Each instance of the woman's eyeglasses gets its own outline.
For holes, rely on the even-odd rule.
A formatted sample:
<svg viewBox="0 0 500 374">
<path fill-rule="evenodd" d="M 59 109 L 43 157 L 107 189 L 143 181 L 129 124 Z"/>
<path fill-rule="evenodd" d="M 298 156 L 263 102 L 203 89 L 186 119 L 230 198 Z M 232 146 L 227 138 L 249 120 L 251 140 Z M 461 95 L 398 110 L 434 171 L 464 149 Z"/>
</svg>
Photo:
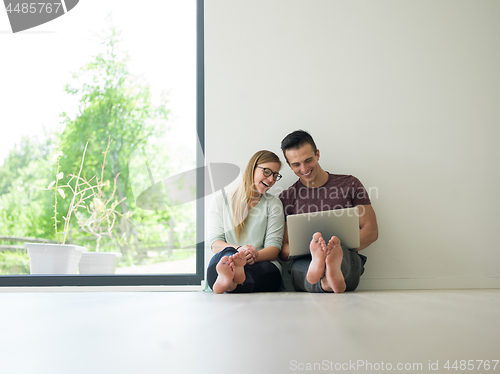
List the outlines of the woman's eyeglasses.
<svg viewBox="0 0 500 374">
<path fill-rule="evenodd" d="M 279 181 L 282 177 L 282 175 L 278 173 L 273 172 L 271 169 L 258 166 L 256 166 L 262 169 L 263 171 L 264 176 L 268 177 L 272 175 L 273 175 L 273 179 L 276 181 Z"/>
</svg>

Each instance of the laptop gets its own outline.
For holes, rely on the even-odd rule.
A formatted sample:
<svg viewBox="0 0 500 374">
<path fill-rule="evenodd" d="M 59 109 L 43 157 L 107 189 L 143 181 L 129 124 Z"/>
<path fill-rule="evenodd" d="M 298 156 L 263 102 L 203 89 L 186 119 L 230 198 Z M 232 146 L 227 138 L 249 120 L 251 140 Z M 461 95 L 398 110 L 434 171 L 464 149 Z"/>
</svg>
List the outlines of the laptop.
<svg viewBox="0 0 500 374">
<path fill-rule="evenodd" d="M 360 246 L 359 223 L 359 216 L 357 206 L 352 208 L 340 209 L 300 214 L 290 215 L 287 218 L 287 227 L 290 253 L 289 256 L 290 259 L 310 254 L 309 246 L 314 233 L 319 231 L 327 244 L 332 236 L 337 236 L 343 245 L 350 249 L 356 249 Z"/>
</svg>

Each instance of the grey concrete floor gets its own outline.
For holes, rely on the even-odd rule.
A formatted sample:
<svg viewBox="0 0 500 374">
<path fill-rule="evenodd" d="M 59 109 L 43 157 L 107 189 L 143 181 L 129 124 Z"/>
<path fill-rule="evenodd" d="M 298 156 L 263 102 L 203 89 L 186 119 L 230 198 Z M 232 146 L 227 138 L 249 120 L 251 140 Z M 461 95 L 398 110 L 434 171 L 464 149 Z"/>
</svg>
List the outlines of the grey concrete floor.
<svg viewBox="0 0 500 374">
<path fill-rule="evenodd" d="M 277 373 L 304 372 L 353 372 L 398 371 L 403 373 L 500 372 L 500 363 L 494 368 L 496 360 L 500 360 L 500 289 L 483 290 L 387 291 L 334 294 L 279 293 L 275 294 L 222 295 L 200 292 L 150 292 L 0 293 L 0 373 L 45 373 L 49 374 L 96 373 Z M 489 360 L 489 371 L 484 363 L 478 360 Z"/>
</svg>

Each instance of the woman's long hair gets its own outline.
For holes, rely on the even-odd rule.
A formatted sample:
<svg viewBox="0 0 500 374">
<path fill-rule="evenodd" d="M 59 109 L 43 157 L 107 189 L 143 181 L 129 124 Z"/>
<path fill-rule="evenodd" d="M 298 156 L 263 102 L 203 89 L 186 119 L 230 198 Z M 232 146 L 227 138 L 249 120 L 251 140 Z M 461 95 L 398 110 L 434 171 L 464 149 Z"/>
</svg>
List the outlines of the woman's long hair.
<svg viewBox="0 0 500 374">
<path fill-rule="evenodd" d="M 279 163 L 281 169 L 281 162 L 278 156 L 273 152 L 265 150 L 261 150 L 254 154 L 249 161 L 247 165 L 241 182 L 238 187 L 234 191 L 232 197 L 233 226 L 235 230 L 236 238 L 238 239 L 244 231 L 245 222 L 248 215 L 248 210 L 253 198 L 259 194 L 253 185 L 254 177 L 254 172 L 257 166 L 258 165 L 266 163 L 275 162 Z"/>
</svg>

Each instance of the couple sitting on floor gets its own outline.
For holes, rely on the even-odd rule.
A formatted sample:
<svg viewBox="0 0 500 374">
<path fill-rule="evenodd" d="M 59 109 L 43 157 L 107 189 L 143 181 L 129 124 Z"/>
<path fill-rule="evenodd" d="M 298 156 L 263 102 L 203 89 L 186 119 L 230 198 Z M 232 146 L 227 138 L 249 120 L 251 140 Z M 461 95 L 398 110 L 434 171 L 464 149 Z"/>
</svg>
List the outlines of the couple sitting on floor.
<svg viewBox="0 0 500 374">
<path fill-rule="evenodd" d="M 282 282 L 281 265 L 276 259 L 288 260 L 289 248 L 286 221 L 287 215 L 325 210 L 362 206 L 360 217 L 360 247 L 352 251 L 342 245 L 337 237 L 323 238 L 320 232 L 315 233 L 311 239 L 310 246 L 311 255 L 294 260 L 289 267 L 293 286 L 296 291 L 341 293 L 355 290 L 363 273 L 366 257 L 357 253 L 377 240 L 378 234 L 376 217 L 365 189 L 358 179 L 349 175 L 330 174 L 322 169 L 318 162 L 320 154 L 310 134 L 299 129 L 282 139 L 281 147 L 285 160 L 300 179 L 277 197 L 266 192 L 281 178 L 280 174 L 281 162 L 277 155 L 269 151 L 260 151 L 253 155 L 246 167 L 241 183 L 229 197 L 224 194 L 215 197 L 210 206 L 208 221 L 208 237 L 214 254 L 207 269 L 207 281 L 214 293 L 235 292 L 266 292 L 279 291 Z"/>
</svg>

